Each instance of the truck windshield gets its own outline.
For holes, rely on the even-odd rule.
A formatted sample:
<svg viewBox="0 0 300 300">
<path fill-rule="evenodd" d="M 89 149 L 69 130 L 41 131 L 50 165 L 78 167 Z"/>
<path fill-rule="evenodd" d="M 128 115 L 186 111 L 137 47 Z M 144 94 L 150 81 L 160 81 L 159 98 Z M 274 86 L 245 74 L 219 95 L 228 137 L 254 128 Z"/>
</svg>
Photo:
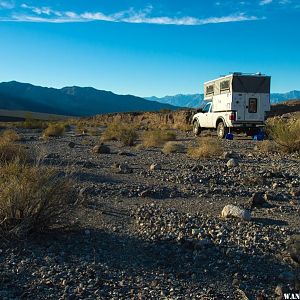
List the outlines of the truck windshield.
<svg viewBox="0 0 300 300">
<path fill-rule="evenodd" d="M 248 93 L 270 93 L 270 77 L 256 76 L 234 76 L 233 79 L 232 86 L 233 92 Z"/>
</svg>

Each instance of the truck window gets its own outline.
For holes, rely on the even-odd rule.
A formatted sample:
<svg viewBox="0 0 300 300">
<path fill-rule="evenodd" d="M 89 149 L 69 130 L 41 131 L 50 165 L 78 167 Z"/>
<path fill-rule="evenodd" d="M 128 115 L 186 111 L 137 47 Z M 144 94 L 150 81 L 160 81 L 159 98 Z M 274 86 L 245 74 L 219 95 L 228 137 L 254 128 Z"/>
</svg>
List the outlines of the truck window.
<svg viewBox="0 0 300 300">
<path fill-rule="evenodd" d="M 230 89 L 230 81 L 228 80 L 224 80 L 226 81 L 221 81 L 220 84 L 220 91 L 222 92 L 231 90 Z"/>
<path fill-rule="evenodd" d="M 248 111 L 250 113 L 257 113 L 257 98 L 249 98 L 249 102 Z"/>
<path fill-rule="evenodd" d="M 209 104 L 206 104 L 202 112 L 205 113 L 209 112 L 210 110 L 210 108 L 212 104 L 211 103 L 207 103 Z"/>
</svg>

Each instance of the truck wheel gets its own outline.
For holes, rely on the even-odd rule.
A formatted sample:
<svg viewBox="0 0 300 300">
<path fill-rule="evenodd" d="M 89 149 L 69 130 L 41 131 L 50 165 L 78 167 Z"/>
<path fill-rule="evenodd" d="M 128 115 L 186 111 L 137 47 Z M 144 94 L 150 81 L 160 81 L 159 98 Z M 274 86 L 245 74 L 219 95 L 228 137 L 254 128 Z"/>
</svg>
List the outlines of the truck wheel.
<svg viewBox="0 0 300 300">
<path fill-rule="evenodd" d="M 198 122 L 199 121 L 195 121 L 193 124 L 193 132 L 195 136 L 199 136 L 201 132 L 201 128 Z"/>
<path fill-rule="evenodd" d="M 228 132 L 228 128 L 226 127 L 225 126 L 223 122 L 219 122 L 217 126 L 217 136 L 221 139 L 225 138 L 225 137 Z"/>
</svg>

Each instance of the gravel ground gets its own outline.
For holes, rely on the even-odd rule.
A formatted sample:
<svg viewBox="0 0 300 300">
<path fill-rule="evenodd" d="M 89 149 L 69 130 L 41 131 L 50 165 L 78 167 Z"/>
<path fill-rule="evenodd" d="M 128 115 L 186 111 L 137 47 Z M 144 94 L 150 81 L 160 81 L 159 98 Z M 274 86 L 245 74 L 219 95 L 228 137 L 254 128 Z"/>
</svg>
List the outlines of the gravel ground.
<svg viewBox="0 0 300 300">
<path fill-rule="evenodd" d="M 72 178 L 78 195 L 71 206 L 68 218 L 69 228 L 30 237 L 24 241 L 0 241 L 0 299 L 282 299 L 275 295 L 275 288 L 281 285 L 285 292 L 299 290 L 298 271 L 287 250 L 287 242 L 291 237 L 300 233 L 300 165 L 299 156 L 274 153 L 262 153 L 256 149 L 259 143 L 239 136 L 232 141 L 222 141 L 225 154 L 221 158 L 193 160 L 183 153 L 163 154 L 159 148 L 138 150 L 133 147 L 123 147 L 117 142 L 105 143 L 112 150 L 110 154 L 92 154 L 93 146 L 98 144 L 99 138 L 68 132 L 65 136 L 44 141 L 40 139 L 41 134 L 30 130 L 22 130 L 23 144 L 36 151 L 43 164 L 54 166 Z M 227 203 L 251 210 L 251 221 L 221 217 L 221 211 Z M 189 133 L 179 133 L 177 138 L 187 146 L 196 143 L 196 139 Z M 232 157 L 238 164 L 234 167 L 227 167 L 227 162 Z M 151 164 L 159 164 L 155 170 L 150 170 Z M 75 148 L 70 148 L 69 142 L 75 142 Z"/>
</svg>

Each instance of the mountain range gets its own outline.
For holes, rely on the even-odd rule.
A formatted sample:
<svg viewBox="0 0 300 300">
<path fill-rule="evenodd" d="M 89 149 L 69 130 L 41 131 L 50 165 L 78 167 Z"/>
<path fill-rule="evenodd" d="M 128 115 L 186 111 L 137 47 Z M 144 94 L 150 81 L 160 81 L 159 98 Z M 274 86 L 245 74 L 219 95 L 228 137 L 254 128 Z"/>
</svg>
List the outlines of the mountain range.
<svg viewBox="0 0 300 300">
<path fill-rule="evenodd" d="M 183 107 L 195 108 L 200 106 L 203 101 L 203 94 L 193 94 L 187 95 L 181 94 L 173 96 L 166 96 L 161 98 L 155 97 L 149 97 L 143 98 L 130 95 L 118 95 L 108 91 L 95 89 L 91 87 L 79 87 L 75 86 L 69 87 L 65 87 L 60 89 L 37 86 L 31 84 L 14 81 L 0 83 L 0 110 L 21 111 L 27 111 L 58 115 L 75 116 L 89 116 L 98 114 L 118 112 L 158 111 L 163 109 L 174 110 Z M 271 104 L 279 103 L 291 99 L 300 99 L 300 91 L 295 90 L 287 93 L 271 93 Z"/>
<path fill-rule="evenodd" d="M 131 95 L 118 95 L 108 91 L 99 90 L 89 87 L 81 87 L 73 86 L 60 89 L 42 87 L 26 83 L 13 81 L 9 82 L 4 82 L 0 83 L 0 109 L 9 110 L 27 111 L 72 116 L 88 116 L 97 114 L 117 112 L 157 111 L 164 109 L 176 109 L 179 108 L 171 105 L 149 100 Z"/>
<path fill-rule="evenodd" d="M 202 94 L 177 94 L 179 95 L 171 96 L 167 96 L 160 98 L 154 96 L 150 97 L 145 97 L 145 99 L 152 101 L 157 101 L 163 103 L 177 106 L 182 107 L 186 107 L 195 108 L 201 106 L 201 105 L 204 100 L 204 95 Z M 285 93 L 271 93 L 271 103 L 274 104 L 286 101 L 286 100 L 295 99 L 300 99 L 300 91 L 295 90 Z"/>
</svg>

